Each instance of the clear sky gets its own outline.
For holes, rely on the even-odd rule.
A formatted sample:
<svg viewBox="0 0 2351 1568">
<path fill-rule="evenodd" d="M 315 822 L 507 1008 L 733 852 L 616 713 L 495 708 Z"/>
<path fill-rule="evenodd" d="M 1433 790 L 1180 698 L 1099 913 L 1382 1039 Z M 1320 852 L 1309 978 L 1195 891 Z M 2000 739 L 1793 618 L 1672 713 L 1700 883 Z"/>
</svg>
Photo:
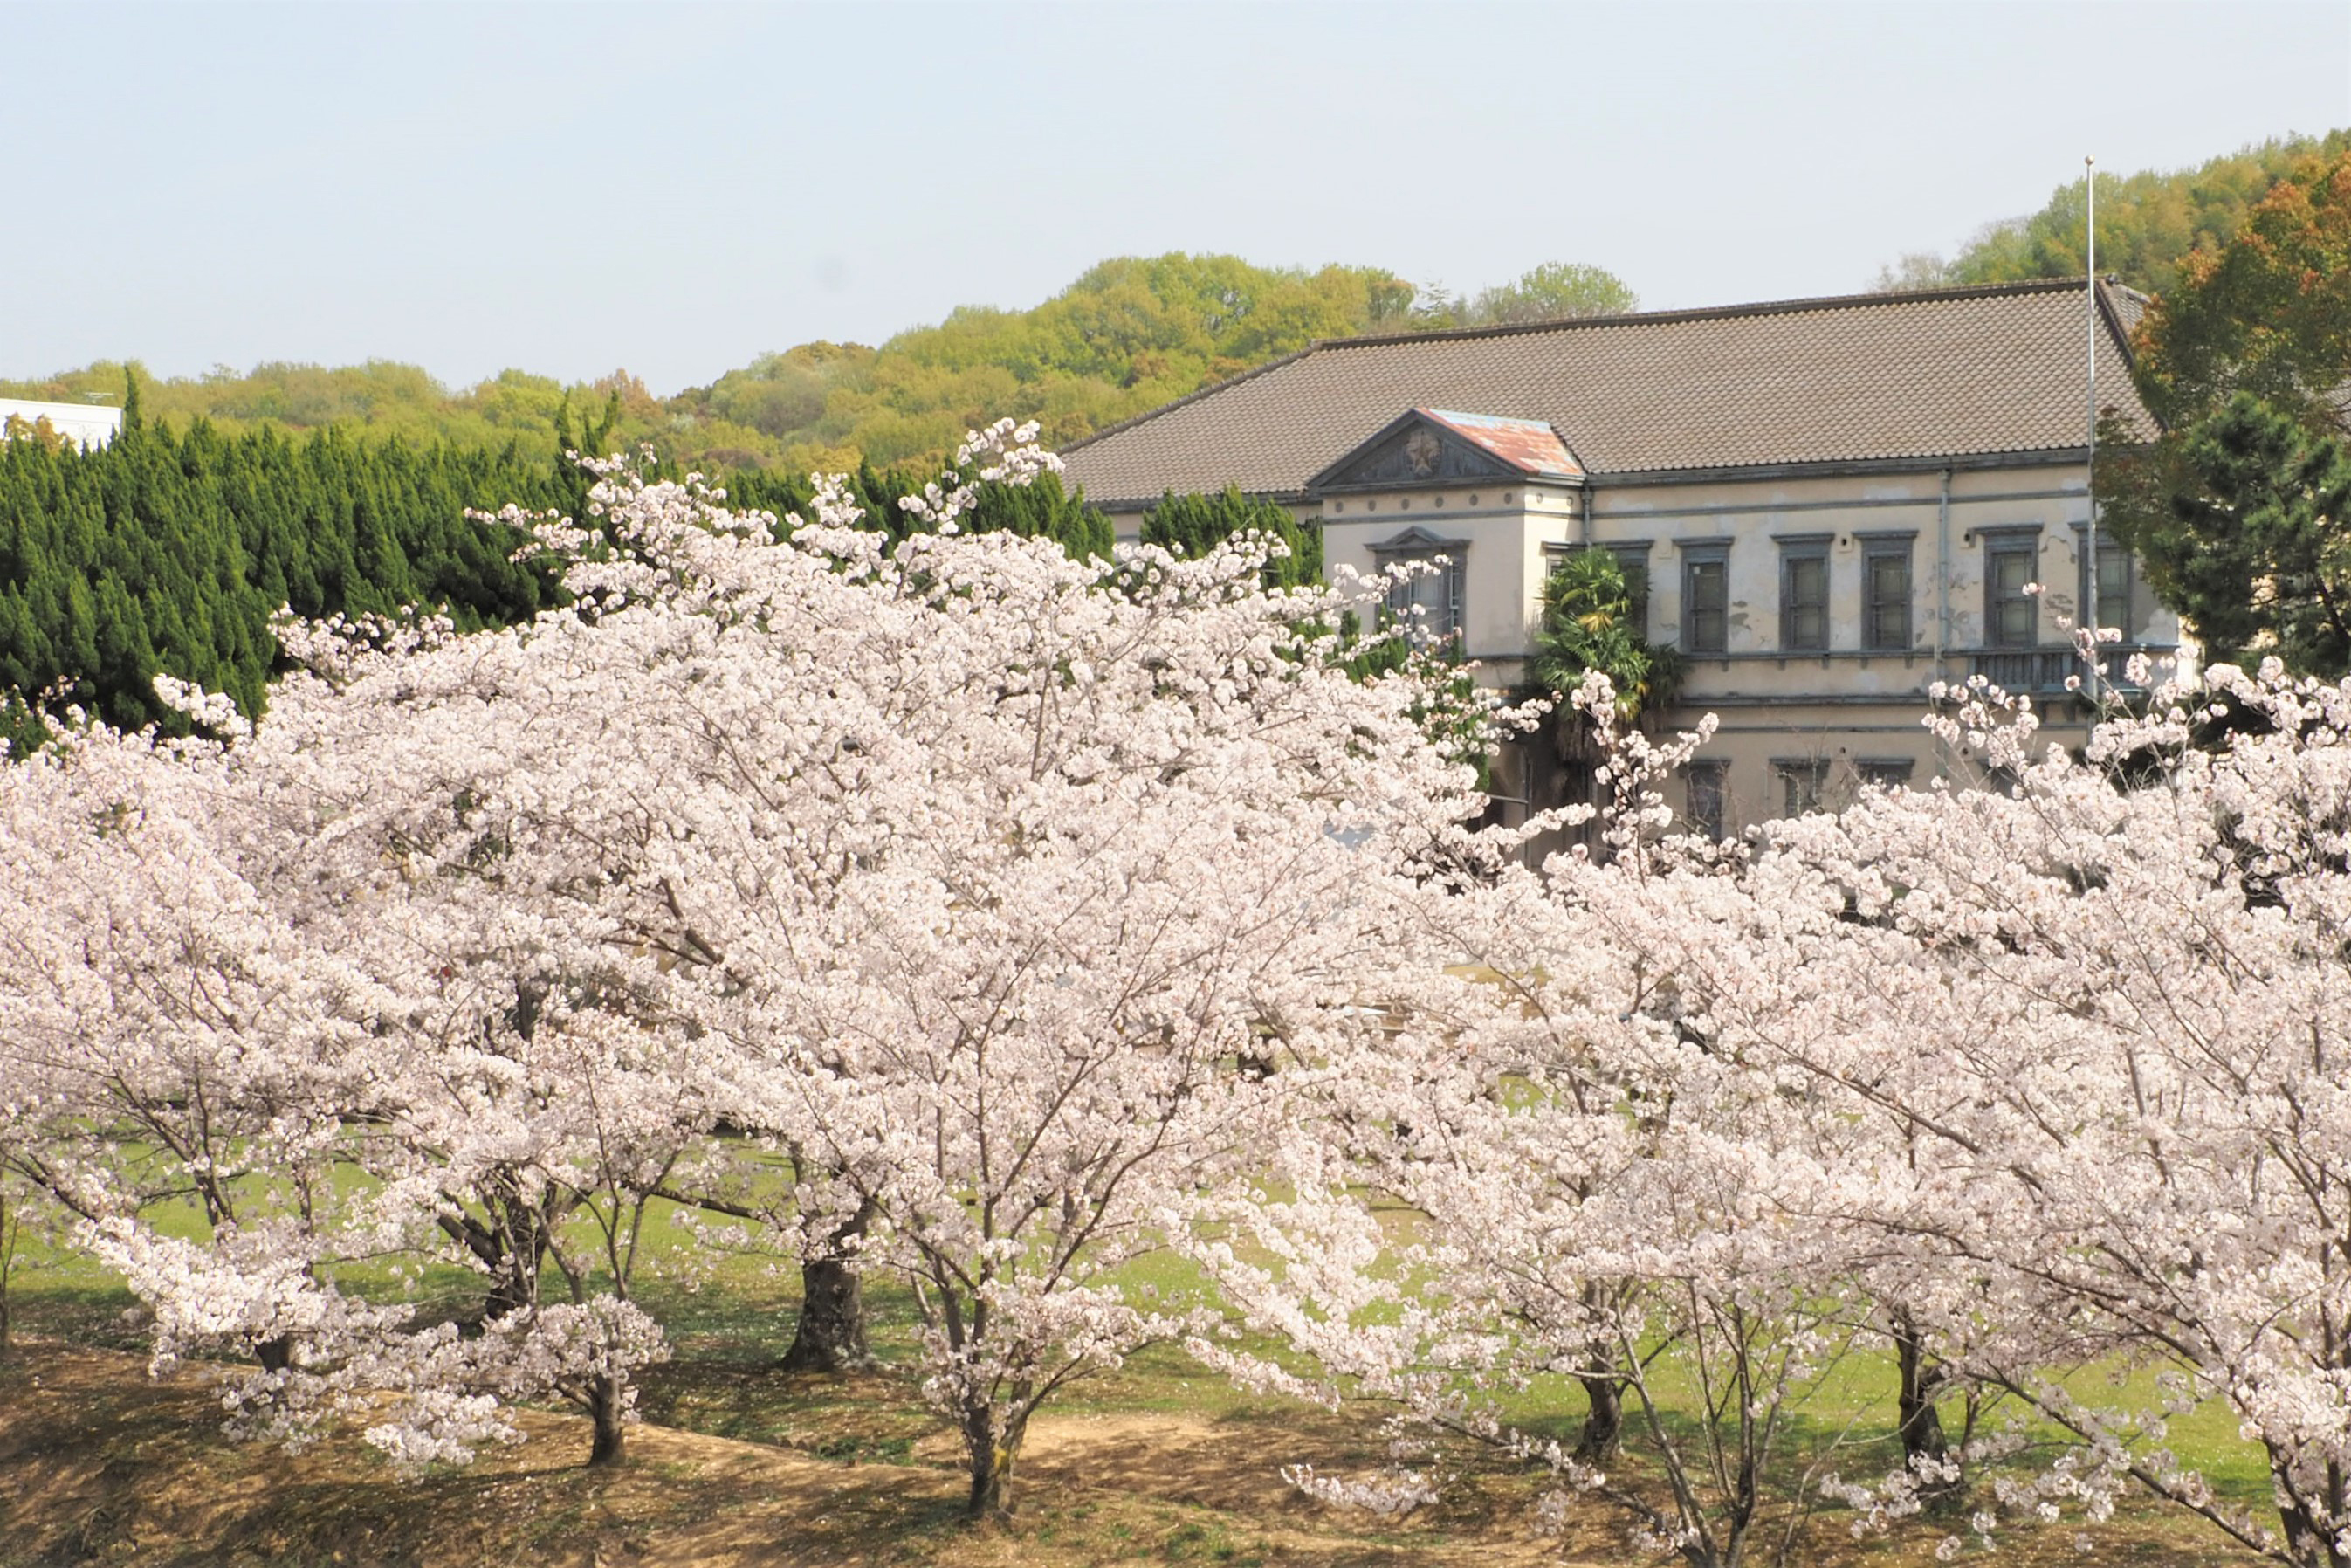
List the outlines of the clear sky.
<svg viewBox="0 0 2351 1568">
<path fill-rule="evenodd" d="M 1607 266 L 1657 308 L 1856 290 L 1902 251 L 1953 249 L 1983 222 L 2034 210 L 2094 152 L 2104 169 L 2175 168 L 2271 135 L 2351 125 L 2351 0 L 2197 4 L 987 4 L 117 5 L 0 3 L 0 111 L 13 186 L 0 221 L 0 377 L 133 356 L 167 376 L 271 360 L 407 360 L 458 385 L 513 365 L 575 380 L 624 365 L 664 394 L 771 350 L 821 337 L 873 342 L 966 303 L 1032 306 L 1102 257 L 1176 249 L 1232 252 L 1261 264 L 1365 263 L 1469 289 L 1557 258 Z"/>
</svg>

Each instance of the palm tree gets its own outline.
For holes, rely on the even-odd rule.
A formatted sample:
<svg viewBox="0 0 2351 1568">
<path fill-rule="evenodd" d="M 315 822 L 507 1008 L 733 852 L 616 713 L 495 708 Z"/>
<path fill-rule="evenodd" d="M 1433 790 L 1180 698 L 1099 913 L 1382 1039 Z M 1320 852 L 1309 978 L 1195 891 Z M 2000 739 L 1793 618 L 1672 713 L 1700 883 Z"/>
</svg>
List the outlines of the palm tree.
<svg viewBox="0 0 2351 1568">
<path fill-rule="evenodd" d="M 1616 694 L 1617 721 L 1627 726 L 1670 706 L 1683 674 L 1683 662 L 1677 650 L 1649 644 L 1643 636 L 1633 591 L 1617 556 L 1604 548 L 1586 548 L 1560 559 L 1543 589 L 1541 618 L 1529 666 L 1530 682 L 1542 694 L 1563 694 L 1576 688 L 1588 670 L 1606 674 Z M 1562 701 L 1553 710 L 1552 732 L 1560 759 L 1567 768 L 1565 800 L 1589 800 L 1592 773 L 1603 758 L 1590 716 Z"/>
</svg>

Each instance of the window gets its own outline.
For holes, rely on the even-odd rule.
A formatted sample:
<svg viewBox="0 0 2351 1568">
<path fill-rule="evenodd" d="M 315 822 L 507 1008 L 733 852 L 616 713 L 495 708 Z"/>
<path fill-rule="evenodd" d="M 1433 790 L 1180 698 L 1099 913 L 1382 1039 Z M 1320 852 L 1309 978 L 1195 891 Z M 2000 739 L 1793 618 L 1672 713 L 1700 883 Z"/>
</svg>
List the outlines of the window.
<svg viewBox="0 0 2351 1568">
<path fill-rule="evenodd" d="M 1646 641 L 1649 624 L 1649 543 L 1609 547 L 1615 558 L 1626 587 L 1629 602 L 1629 629 L 1635 637 Z"/>
<path fill-rule="evenodd" d="M 1908 651 L 1913 643 L 1912 547 L 1909 539 L 1868 541 L 1864 555 L 1864 613 L 1863 645 L 1867 650 Z"/>
<path fill-rule="evenodd" d="M 2131 609 L 2130 558 L 2126 549 L 2118 542 L 2101 536 L 2096 548 L 2095 618 L 2097 628 L 2116 628 L 2127 641 L 2132 630 Z M 2085 592 L 2083 597 L 2086 602 L 2090 596 Z"/>
<path fill-rule="evenodd" d="M 1725 781 L 1728 765 L 1719 761 L 1700 762 L 1695 761 L 1685 764 L 1686 807 L 1684 815 L 1688 830 L 1711 841 L 1719 841 L 1723 836 L 1725 818 Z"/>
<path fill-rule="evenodd" d="M 1828 535 L 1782 540 L 1781 604 L 1781 645 L 1786 651 L 1823 651 L 1828 647 Z"/>
<path fill-rule="evenodd" d="M 1985 582 L 1986 641 L 1992 647 L 2030 647 L 2038 643 L 2038 603 L 2025 590 L 2034 581 L 2038 553 L 2037 530 L 2032 533 L 1988 536 Z"/>
<path fill-rule="evenodd" d="M 1649 558 L 1652 547 L 1648 541 L 1591 546 L 1552 543 L 1544 547 L 1547 571 L 1556 573 L 1563 570 L 1570 559 L 1589 549 L 1604 549 L 1613 557 L 1624 580 L 1627 593 L 1629 631 L 1644 642 L 1648 637 L 1650 587 Z"/>
<path fill-rule="evenodd" d="M 1857 773 L 1865 785 L 1891 789 L 1907 789 L 1914 772 L 1915 761 L 1907 758 L 1862 758 L 1855 763 Z"/>
<path fill-rule="evenodd" d="M 1461 563 L 1458 559 L 1423 556 L 1392 558 L 1432 569 L 1416 572 L 1391 586 L 1387 606 L 1402 621 L 1412 627 L 1416 639 L 1437 643 L 1458 637 L 1461 629 Z"/>
<path fill-rule="evenodd" d="M 1374 556 L 1382 569 L 1405 563 L 1419 568 L 1391 585 L 1386 601 L 1388 610 L 1422 643 L 1436 643 L 1459 638 L 1463 625 L 1463 580 L 1468 541 L 1439 539 L 1416 527 L 1384 546 L 1374 546 Z"/>
<path fill-rule="evenodd" d="M 1819 808 L 1825 786 L 1829 764 L 1823 759 L 1775 760 L 1772 766 L 1782 783 L 1782 815 L 1791 818 L 1802 816 Z"/>
<path fill-rule="evenodd" d="M 1683 573 L 1682 640 L 1685 650 L 1698 653 L 1727 652 L 1728 636 L 1728 540 L 1684 547 Z"/>
</svg>

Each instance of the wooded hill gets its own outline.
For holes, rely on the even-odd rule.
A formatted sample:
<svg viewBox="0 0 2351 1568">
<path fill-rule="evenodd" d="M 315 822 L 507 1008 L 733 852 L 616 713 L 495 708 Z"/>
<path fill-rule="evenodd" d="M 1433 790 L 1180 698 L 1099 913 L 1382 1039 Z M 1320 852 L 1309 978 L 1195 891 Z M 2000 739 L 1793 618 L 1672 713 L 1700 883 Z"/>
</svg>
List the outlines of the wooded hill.
<svg viewBox="0 0 2351 1568">
<path fill-rule="evenodd" d="M 289 433 L 342 423 L 406 439 L 495 447 L 519 439 L 552 455 L 560 420 L 617 409 L 616 438 L 703 469 L 773 467 L 791 474 L 937 463 L 968 430 L 1007 415 L 1040 421 L 1046 442 L 1062 445 L 1115 421 L 1213 383 L 1322 337 L 1629 310 L 1638 300 L 1620 281 L 1599 268 L 1555 264 L 1467 298 L 1424 290 L 1382 268 L 1330 266 L 1316 271 L 1259 267 L 1231 256 L 1175 255 L 1105 261 L 1034 309 L 960 308 L 941 323 L 904 331 L 879 348 L 820 341 L 762 356 L 713 382 L 662 399 L 626 371 L 578 385 L 514 369 L 455 392 L 418 367 L 380 361 L 346 368 L 270 362 L 242 375 L 225 367 L 201 377 L 157 380 L 138 366 L 106 361 L 46 379 L 0 382 L 0 396 L 119 403 L 127 374 L 140 379 L 149 420 L 183 424 L 200 416 L 225 431 L 266 428 Z"/>
<path fill-rule="evenodd" d="M 938 461 L 969 428 L 1007 414 L 1039 420 L 1047 443 L 1059 445 L 1322 338 L 1630 310 L 1639 302 L 1625 282 L 1598 267 L 1552 263 L 1509 283 L 1458 297 L 1375 267 L 1259 267 L 1232 256 L 1169 255 L 1107 259 L 1032 309 L 963 307 L 938 324 L 906 329 L 878 347 L 819 341 L 761 355 L 708 384 L 662 397 L 625 371 L 574 385 L 517 369 L 455 391 L 418 367 L 382 360 L 343 368 L 280 362 L 189 378 L 149 379 L 139 366 L 107 361 L 45 378 L 0 382 L 0 396 L 119 402 L 127 372 L 141 376 L 147 417 L 183 424 L 199 415 L 226 432 L 262 427 L 289 433 L 343 423 L 408 440 L 496 448 L 517 440 L 551 453 L 561 416 L 599 414 L 617 399 L 620 438 L 701 468 L 778 468 L 794 474 Z M 2152 292 L 2169 287 L 2189 254 L 2226 242 L 2252 202 L 2301 157 L 2351 148 L 2351 132 L 2270 141 L 2185 170 L 2100 176 L 2100 266 Z M 2081 185 L 2063 186 L 2037 214 L 1988 225 L 1958 256 L 1907 255 L 1880 271 L 1878 287 L 1917 287 L 2072 275 L 2081 269 Z"/>
<path fill-rule="evenodd" d="M 2351 131 L 2334 131 L 2323 136 L 2273 139 L 2184 170 L 2128 173 L 2101 172 L 2097 178 L 2097 251 L 2099 269 L 2145 291 L 2162 295 L 2180 280 L 2187 257 L 2198 251 L 2217 251 L 2237 234 L 2247 214 L 2277 181 L 2313 157 L 2331 158 L 2351 148 Z M 2084 272 L 2084 186 L 2077 179 L 2058 188 L 2039 212 L 1983 225 L 1954 257 L 1914 252 L 1880 269 L 1880 288 L 1936 287 L 2077 276 Z"/>
</svg>

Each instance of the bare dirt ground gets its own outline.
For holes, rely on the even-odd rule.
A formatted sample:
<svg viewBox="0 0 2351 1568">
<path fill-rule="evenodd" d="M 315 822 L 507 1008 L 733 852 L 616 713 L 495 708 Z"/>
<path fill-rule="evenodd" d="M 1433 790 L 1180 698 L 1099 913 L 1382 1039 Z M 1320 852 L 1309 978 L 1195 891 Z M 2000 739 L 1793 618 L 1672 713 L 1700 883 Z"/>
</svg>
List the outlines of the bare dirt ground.
<svg viewBox="0 0 2351 1568">
<path fill-rule="evenodd" d="M 1329 1565 L 1561 1563 L 1558 1547 L 1528 1532 L 1431 1519 L 1391 1534 L 1306 1501 L 1279 1480 L 1278 1463 L 1296 1432 L 1160 1414 L 1043 1416 L 1034 1425 L 1019 1479 L 1024 1500 L 1013 1522 L 974 1528 L 961 1521 L 957 1454 L 945 1436 L 923 1438 L 897 1463 L 855 1462 L 646 1424 L 632 1430 L 624 1464 L 598 1473 L 581 1468 L 585 1423 L 565 1414 L 525 1412 L 527 1444 L 489 1453 L 472 1468 L 403 1486 L 350 1441 L 296 1455 L 226 1440 L 202 1372 L 152 1383 L 135 1354 L 25 1344 L 0 1372 L 0 1565 L 123 1563 L 170 1564 L 548 1564 L 551 1568 L 727 1568 L 754 1564 L 1072 1564 L 1123 1560 Z"/>
<path fill-rule="evenodd" d="M 563 1414 L 525 1412 L 528 1443 L 486 1455 L 475 1466 L 402 1485 L 354 1440 L 335 1441 L 299 1456 L 226 1440 L 202 1369 L 154 1383 L 136 1354 L 32 1343 L 0 1364 L 0 1568 L 120 1563 L 256 1568 L 545 1564 L 551 1568 L 747 1568 L 755 1564 L 921 1564 L 949 1568 L 1065 1568 L 1123 1562 L 1307 1565 L 1316 1568 L 1509 1568 L 1649 1562 L 1601 1519 L 1562 1541 L 1532 1532 L 1533 1478 L 1506 1470 L 1458 1479 L 1443 1501 L 1399 1524 L 1319 1507 L 1282 1484 L 1277 1468 L 1303 1448 L 1371 1465 L 1379 1454 L 1373 1423 L 1306 1410 L 1206 1416 L 1155 1412 L 1042 1415 L 1033 1427 L 1018 1479 L 1020 1511 L 1012 1521 L 973 1528 L 961 1521 L 958 1453 L 944 1433 L 886 1444 L 881 1463 L 834 1438 L 826 1453 L 646 1425 L 635 1428 L 622 1466 L 584 1469 L 585 1422 Z M 2239 1561 L 2156 1517 L 2118 1521 L 2085 1557 L 2066 1533 L 2022 1540 L 2002 1555 L 2011 1563 L 2220 1563 Z M 1928 1562 L 1938 1530 L 1857 1549 L 1826 1521 L 1790 1561 L 1866 1564 Z M 883 1380 L 835 1380 L 824 1401 L 834 1434 L 889 1399 Z"/>
</svg>

